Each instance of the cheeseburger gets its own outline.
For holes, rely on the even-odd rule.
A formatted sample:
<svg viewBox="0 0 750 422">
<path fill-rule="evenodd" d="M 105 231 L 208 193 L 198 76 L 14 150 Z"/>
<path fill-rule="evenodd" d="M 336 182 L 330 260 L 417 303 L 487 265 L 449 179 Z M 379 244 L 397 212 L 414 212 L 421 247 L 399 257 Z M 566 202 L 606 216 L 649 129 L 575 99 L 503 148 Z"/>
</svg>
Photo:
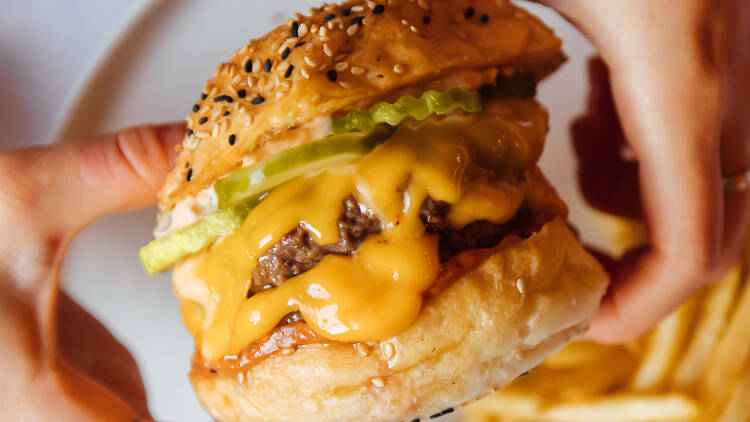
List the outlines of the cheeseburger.
<svg viewBox="0 0 750 422">
<path fill-rule="evenodd" d="M 215 419 L 225 421 L 393 421 L 437 417 L 512 381 L 580 333 L 595 312 L 608 278 L 566 224 L 567 208 L 536 166 L 548 127 L 547 111 L 534 98 L 536 83 L 564 62 L 560 40 L 536 18 L 505 0 L 356 0 L 314 8 L 237 50 L 204 87 L 187 120 L 187 131 L 178 159 L 161 192 L 156 239 L 141 250 L 141 259 L 149 273 L 173 269 L 173 282 L 185 324 L 196 341 L 190 379 L 200 402 Z"/>
</svg>

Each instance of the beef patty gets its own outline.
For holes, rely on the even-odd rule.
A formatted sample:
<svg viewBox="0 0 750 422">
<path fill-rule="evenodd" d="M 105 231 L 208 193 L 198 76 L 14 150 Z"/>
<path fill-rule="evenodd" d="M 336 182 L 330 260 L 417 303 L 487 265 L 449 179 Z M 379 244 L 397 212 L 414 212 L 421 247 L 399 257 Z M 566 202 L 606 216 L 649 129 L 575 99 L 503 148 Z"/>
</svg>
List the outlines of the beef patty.
<svg viewBox="0 0 750 422">
<path fill-rule="evenodd" d="M 247 293 L 248 298 L 261 291 L 279 286 L 288 279 L 311 269 L 328 254 L 351 255 L 368 236 L 380 233 L 382 225 L 378 218 L 370 211 L 361 206 L 352 195 L 343 200 L 344 211 L 338 220 L 339 239 L 337 243 L 320 245 L 315 242 L 307 231 L 300 225 L 285 235 L 260 258 L 253 274 L 251 286 Z M 444 262 L 465 249 L 487 248 L 496 245 L 507 234 L 518 227 L 525 214 L 524 210 L 519 210 L 513 219 L 503 224 L 497 224 L 484 220 L 475 221 L 458 230 L 450 227 L 446 219 L 451 204 L 428 197 L 421 206 L 420 217 L 427 233 L 436 233 L 439 237 L 439 261 Z M 291 315 L 290 321 L 298 320 L 298 315 Z"/>
</svg>

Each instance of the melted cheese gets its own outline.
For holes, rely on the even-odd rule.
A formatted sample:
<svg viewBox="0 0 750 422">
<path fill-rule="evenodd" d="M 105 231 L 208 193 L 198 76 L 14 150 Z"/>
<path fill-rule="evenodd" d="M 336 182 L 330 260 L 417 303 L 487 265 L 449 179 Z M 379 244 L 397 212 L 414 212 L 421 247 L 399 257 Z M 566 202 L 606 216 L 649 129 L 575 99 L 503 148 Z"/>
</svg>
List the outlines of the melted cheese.
<svg viewBox="0 0 750 422">
<path fill-rule="evenodd" d="M 182 264 L 175 275 L 175 290 L 182 303 L 183 320 L 196 340 L 196 346 L 207 361 L 234 354 L 271 331 L 288 312 L 299 310 L 313 331 L 328 339 L 343 341 L 371 341 L 393 336 L 408 327 L 419 314 L 423 294 L 436 279 L 440 266 L 437 256 L 437 236 L 425 233 L 419 214 L 422 203 L 427 196 L 454 204 L 447 218 L 456 228 L 479 218 L 502 224 L 513 216 L 524 199 L 526 186 L 524 171 L 532 167 L 540 154 L 546 127 L 546 112 L 533 100 L 490 101 L 482 113 L 429 118 L 423 122 L 406 121 L 384 145 L 357 161 L 294 179 L 274 189 L 236 232 L 215 244 L 208 250 Z M 309 271 L 288 280 L 279 287 L 246 298 L 257 259 L 300 223 L 319 244 L 338 242 L 338 218 L 344 211 L 342 201 L 351 193 L 383 222 L 382 234 L 370 236 L 351 257 L 328 255 Z"/>
</svg>

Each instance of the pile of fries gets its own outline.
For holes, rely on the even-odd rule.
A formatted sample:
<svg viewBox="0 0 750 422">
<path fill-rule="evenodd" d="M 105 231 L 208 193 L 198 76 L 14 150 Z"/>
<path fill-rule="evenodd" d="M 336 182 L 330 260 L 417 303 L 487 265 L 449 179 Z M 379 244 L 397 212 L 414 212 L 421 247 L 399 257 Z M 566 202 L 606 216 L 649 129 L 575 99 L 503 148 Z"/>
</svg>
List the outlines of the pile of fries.
<svg viewBox="0 0 750 422">
<path fill-rule="evenodd" d="M 634 342 L 620 346 L 608 346 L 585 342 L 573 343 L 509 386 L 467 407 L 465 421 L 470 422 L 515 422 L 548 421 L 573 422 L 604 421 L 629 422 L 652 421 L 739 422 L 750 421 L 750 248 L 739 264 L 716 282 L 699 292 L 649 333 Z M 638 228 L 620 229 L 618 242 L 623 249 L 637 242 L 641 236 Z"/>
</svg>

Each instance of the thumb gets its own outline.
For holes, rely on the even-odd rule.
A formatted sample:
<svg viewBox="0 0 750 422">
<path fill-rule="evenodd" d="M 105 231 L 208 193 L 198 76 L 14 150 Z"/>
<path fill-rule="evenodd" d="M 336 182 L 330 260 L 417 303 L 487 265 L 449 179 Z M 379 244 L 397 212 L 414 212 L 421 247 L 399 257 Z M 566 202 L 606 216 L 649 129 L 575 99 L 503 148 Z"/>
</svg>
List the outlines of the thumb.
<svg viewBox="0 0 750 422">
<path fill-rule="evenodd" d="M 18 150 L 0 156 L 0 173 L 8 172 L 18 181 L 10 197 L 16 199 L 19 212 L 24 212 L 33 219 L 33 225 L 39 229 L 64 233 L 74 233 L 101 216 L 118 211 L 146 206 L 155 202 L 157 193 L 172 165 L 176 152 L 175 147 L 182 139 L 184 132 L 184 124 L 150 125 L 129 128 L 118 132 L 75 142 Z"/>
</svg>

